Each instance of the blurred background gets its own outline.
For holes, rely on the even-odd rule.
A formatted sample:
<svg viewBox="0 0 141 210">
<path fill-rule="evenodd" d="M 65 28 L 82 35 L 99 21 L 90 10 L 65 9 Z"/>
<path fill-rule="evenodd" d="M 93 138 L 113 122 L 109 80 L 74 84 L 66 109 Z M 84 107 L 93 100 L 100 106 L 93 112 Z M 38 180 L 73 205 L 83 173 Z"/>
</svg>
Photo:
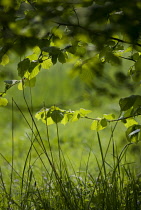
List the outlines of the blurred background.
<svg viewBox="0 0 141 210">
<path fill-rule="evenodd" d="M 56 64 L 48 70 L 41 69 L 41 71 L 37 77 L 35 87 L 30 88 L 26 87 L 24 91 L 28 104 L 31 109 L 34 116 L 44 105 L 49 108 L 50 106 L 55 105 L 63 109 L 70 110 L 76 110 L 82 108 L 92 110 L 92 113 L 88 115 L 94 118 L 101 117 L 105 114 L 109 114 L 113 113 L 118 118 L 120 111 L 118 103 L 119 99 L 133 94 L 140 94 L 140 85 L 135 84 L 128 76 L 128 69 L 132 62 L 124 60 L 120 66 L 113 66 L 109 64 L 105 65 L 102 75 L 97 75 L 91 78 L 91 75 L 86 75 L 82 73 L 77 75 L 72 68 L 72 64 Z M 11 161 L 12 153 L 12 138 L 14 142 L 14 162 L 16 170 L 20 171 L 25 160 L 30 144 L 30 139 L 32 135 L 32 131 L 25 120 L 23 114 L 32 127 L 32 121 L 23 97 L 23 91 L 18 90 L 18 84 L 8 90 L 6 97 L 9 102 L 7 107 L 0 107 L 0 128 L 1 126 L 0 137 L 1 142 L 0 147 L 0 162 L 3 168 L 8 166 L 7 161 L 12 162 Z M 89 170 L 93 171 L 93 169 L 97 167 L 95 157 L 99 158 L 101 157 L 96 132 L 89 129 L 90 128 L 92 121 L 87 119 L 81 119 L 78 121 L 64 125 L 58 124 L 59 128 L 59 134 L 62 150 L 68 164 L 73 163 L 74 170 L 84 170 L 90 154 L 89 165 L 90 165 Z M 4 80 L 20 79 L 17 73 L 17 64 L 20 60 L 17 54 L 13 54 L 10 63 L 5 67 L 0 66 L 0 92 L 3 92 L 5 87 Z M 112 141 L 117 147 L 117 151 L 120 152 L 127 142 L 125 134 L 126 129 L 122 123 L 118 123 Z M 141 158 L 140 147 L 140 143 L 137 145 L 131 146 L 128 153 L 128 157 L 131 162 L 137 161 L 136 167 L 140 168 L 139 164 Z M 108 127 L 100 132 L 100 136 L 104 152 L 106 149 L 111 136 L 111 131 L 116 123 L 111 123 Z M 58 154 L 56 125 L 49 125 L 49 139 L 54 153 Z M 47 137 L 46 128 L 43 122 L 35 120 L 45 145 L 47 145 Z M 111 144 L 107 158 L 107 163 L 112 164 L 112 142 Z M 37 155 L 35 151 L 33 151 L 33 159 L 36 159 Z M 38 169 L 41 167 L 37 160 L 35 164 Z M 40 149 L 37 142 L 34 143 L 40 152 Z M 12 97 L 17 104 L 18 108 L 12 100 Z M 92 82 L 87 82 L 90 78 Z M 6 161 L 3 157 L 4 156 L 8 160 Z"/>
</svg>

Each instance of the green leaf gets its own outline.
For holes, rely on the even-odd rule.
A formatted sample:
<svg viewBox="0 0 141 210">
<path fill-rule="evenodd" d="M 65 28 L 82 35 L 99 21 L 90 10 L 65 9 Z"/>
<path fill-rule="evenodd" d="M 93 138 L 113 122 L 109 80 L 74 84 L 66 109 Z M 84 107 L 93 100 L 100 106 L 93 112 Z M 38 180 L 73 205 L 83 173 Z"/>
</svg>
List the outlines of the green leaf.
<svg viewBox="0 0 141 210">
<path fill-rule="evenodd" d="M 51 59 L 47 59 L 45 60 L 41 63 L 41 67 L 44 69 L 49 69 L 52 65 L 52 60 Z"/>
<path fill-rule="evenodd" d="M 53 27 L 51 31 L 51 33 L 52 33 L 60 39 L 61 39 L 63 35 L 63 31 L 60 29 L 56 27 Z"/>
<path fill-rule="evenodd" d="M 21 81 L 18 85 L 18 89 L 21 90 L 23 90 L 23 87 L 25 87 L 23 83 Z"/>
<path fill-rule="evenodd" d="M 52 110 L 51 116 L 52 120 L 56 123 L 57 123 L 61 122 L 64 117 L 64 113 L 60 110 L 54 110 L 53 112 Z"/>
<path fill-rule="evenodd" d="M 132 57 L 134 60 L 138 60 L 139 58 L 139 53 L 134 53 L 132 56 Z"/>
<path fill-rule="evenodd" d="M 88 114 L 92 112 L 91 110 L 87 110 L 82 108 L 79 109 L 81 110 L 79 110 L 82 117 L 84 117 Z"/>
<path fill-rule="evenodd" d="M 80 118 L 80 114 L 79 110 L 77 110 L 73 112 L 73 115 L 71 119 L 71 122 L 75 122 L 76 121 Z"/>
<path fill-rule="evenodd" d="M 28 70 L 30 64 L 30 60 L 27 58 L 22 61 L 18 63 L 18 74 L 21 78 L 24 77 L 25 72 Z"/>
<path fill-rule="evenodd" d="M 141 129 L 141 125 L 135 125 L 131 126 L 127 129 L 126 134 L 127 140 L 130 142 L 136 143 L 141 140 L 141 132 L 140 134 Z"/>
<path fill-rule="evenodd" d="M 134 109 L 139 109 L 141 105 L 141 95 L 136 95 L 136 99 L 133 105 Z"/>
<path fill-rule="evenodd" d="M 56 64 L 57 62 L 58 55 L 52 55 L 52 58 L 51 59 L 53 64 Z"/>
<path fill-rule="evenodd" d="M 132 106 L 131 108 L 124 112 L 124 118 L 128 117 L 133 116 L 134 110 Z"/>
<path fill-rule="evenodd" d="M 68 110 L 70 111 L 63 110 L 58 107 L 54 106 L 53 106 L 48 109 L 41 109 L 40 111 L 36 113 L 35 118 L 37 118 L 39 120 L 41 119 L 43 123 L 48 123 L 48 125 L 51 124 L 56 123 L 60 123 L 64 125 L 68 122 L 70 121 L 72 122 L 76 121 L 82 117 L 87 116 L 85 115 L 91 112 L 90 110 L 86 110 L 81 108 L 80 110 L 72 111 Z"/>
<path fill-rule="evenodd" d="M 26 57 L 27 58 L 32 62 L 33 61 L 37 61 L 38 59 L 38 55 L 34 53 Z"/>
<path fill-rule="evenodd" d="M 100 123 L 103 128 L 105 128 L 107 125 L 107 121 L 104 117 L 103 119 L 101 119 Z"/>
<path fill-rule="evenodd" d="M 99 131 L 104 129 L 105 127 L 106 129 L 107 124 L 107 120 L 103 118 L 103 119 L 94 120 L 91 125 L 91 130 L 94 130 Z"/>
<path fill-rule="evenodd" d="M 125 123 L 124 124 L 126 128 L 127 126 L 127 128 L 133 126 L 133 125 L 137 125 L 139 123 L 133 118 L 129 118 L 121 122 Z"/>
<path fill-rule="evenodd" d="M 36 77 L 33 77 L 31 80 L 27 79 L 26 79 L 24 83 L 26 87 L 27 86 L 30 87 L 34 87 L 36 82 Z"/>
<path fill-rule="evenodd" d="M 36 76 L 37 76 L 38 72 L 39 73 L 41 66 L 41 65 L 39 62 L 36 66 L 35 64 L 35 68 L 33 68 L 31 72 L 26 71 L 24 75 L 24 77 L 30 80 Z M 32 67 L 33 67 L 33 66 L 32 65 Z"/>
<path fill-rule="evenodd" d="M 121 111 L 125 111 L 131 108 L 135 102 L 137 97 L 136 95 L 132 95 L 130 96 L 125 98 L 121 98 L 119 102 L 120 107 Z"/>
<path fill-rule="evenodd" d="M 6 106 L 8 104 L 8 100 L 5 98 L 0 97 L 0 106 Z"/>
<path fill-rule="evenodd" d="M 115 115 L 113 114 L 103 114 L 103 117 L 108 120 L 112 120 L 115 119 Z"/>
<path fill-rule="evenodd" d="M 35 69 L 38 64 L 39 64 L 38 61 L 34 61 L 30 62 L 30 64 L 28 68 L 28 72 L 31 73 L 32 73 L 33 69 Z"/>
<path fill-rule="evenodd" d="M 45 108 L 41 109 L 40 111 L 35 114 L 35 118 L 39 120 L 42 120 L 42 122 L 48 125 L 54 124 L 54 122 L 50 116 L 50 109 L 43 109 Z"/>
<path fill-rule="evenodd" d="M 58 61 L 63 64 L 64 63 L 66 63 L 66 58 L 64 53 L 60 51 L 60 52 L 58 56 Z"/>
<path fill-rule="evenodd" d="M 69 121 L 72 116 L 72 115 L 69 114 L 71 113 L 66 113 L 65 112 L 64 117 L 61 121 L 61 124 L 66 125 Z"/>
<path fill-rule="evenodd" d="M 139 57 L 135 64 L 135 70 L 137 71 L 141 71 L 141 56 L 139 56 Z"/>
<path fill-rule="evenodd" d="M 48 52 L 50 56 L 57 54 L 57 56 L 60 52 L 60 48 L 54 46 L 50 46 L 48 47 L 44 47 L 43 46 L 42 51 L 47 52 Z"/>
<path fill-rule="evenodd" d="M 9 58 L 5 53 L 2 58 L 2 60 L 0 64 L 4 66 L 9 63 Z"/>
</svg>

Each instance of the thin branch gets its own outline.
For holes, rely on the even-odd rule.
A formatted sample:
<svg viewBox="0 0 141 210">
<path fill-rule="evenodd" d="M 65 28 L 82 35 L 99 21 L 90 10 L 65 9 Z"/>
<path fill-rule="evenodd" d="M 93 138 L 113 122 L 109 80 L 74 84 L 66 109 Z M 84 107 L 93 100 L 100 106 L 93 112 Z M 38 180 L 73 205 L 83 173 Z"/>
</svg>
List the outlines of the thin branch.
<svg viewBox="0 0 141 210">
<path fill-rule="evenodd" d="M 94 29 L 94 31 L 87 28 L 83 26 L 76 24 L 68 23 L 54 22 L 55 23 L 60 25 L 63 26 L 78 27 L 93 34 L 97 36 L 101 36 L 105 34 L 100 31 L 95 31 Z M 110 39 L 123 43 L 129 44 L 133 44 L 132 42 L 124 40 L 110 36 L 111 37 L 107 37 Z M 134 43 L 134 45 L 139 46 L 141 47 L 141 43 L 140 45 L 137 41 L 136 43 Z"/>
<path fill-rule="evenodd" d="M 125 60 L 130 60 L 136 62 L 134 59 L 129 57 L 129 58 L 121 56 L 117 56 L 120 58 L 127 59 Z"/>
<path fill-rule="evenodd" d="M 80 23 L 78 15 L 75 8 L 74 7 L 75 6 L 72 6 L 73 8 L 74 13 L 75 13 L 78 24 L 80 27 Z"/>
<path fill-rule="evenodd" d="M 132 115 L 127 117 L 121 117 L 117 119 L 109 120 L 106 121 L 110 123 L 113 122 L 117 122 L 123 120 L 124 120 L 135 117 L 140 116 L 141 114 L 134 114 L 136 115 Z M 86 117 L 80 117 L 83 118 L 91 120 L 95 120 L 99 121 L 102 119 L 100 118 L 93 118 L 85 116 Z"/>
</svg>

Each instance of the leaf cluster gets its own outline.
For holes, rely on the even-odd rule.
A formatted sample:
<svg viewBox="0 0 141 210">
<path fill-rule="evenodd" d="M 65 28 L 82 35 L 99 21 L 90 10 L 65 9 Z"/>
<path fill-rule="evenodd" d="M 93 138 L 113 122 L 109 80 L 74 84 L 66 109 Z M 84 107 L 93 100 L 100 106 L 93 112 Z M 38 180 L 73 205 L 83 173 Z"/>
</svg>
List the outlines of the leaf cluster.
<svg viewBox="0 0 141 210">
<path fill-rule="evenodd" d="M 68 1 L 58 1 L 54 0 L 46 1 L 42 0 L 40 1 L 36 0 L 24 1 L 23 0 L 1 1 L 0 6 L 0 13 L 1 17 L 0 28 L 0 65 L 6 66 L 10 60 L 10 56 L 13 52 L 25 57 L 17 65 L 17 69 L 20 80 L 6 80 L 5 91 L 0 96 L 0 105 L 4 107 L 7 103 L 7 99 L 3 98 L 8 89 L 17 84 L 20 90 L 27 86 L 33 87 L 36 81 L 36 77 L 42 69 L 49 69 L 58 62 L 63 64 L 69 62 L 73 65 L 72 72 L 73 75 L 80 74 L 87 86 L 100 90 L 106 93 L 105 87 L 101 88 L 101 81 L 104 80 L 113 87 L 116 87 L 113 81 L 110 80 L 109 72 L 104 72 L 104 66 L 106 63 L 117 66 L 121 65 L 122 60 L 128 60 L 132 63 L 126 75 L 121 72 L 116 73 L 116 78 L 119 82 L 121 86 L 124 78 L 124 87 L 129 87 L 128 78 L 132 78 L 135 83 L 140 83 L 141 77 L 141 72 L 140 68 L 141 64 L 141 20 L 140 16 L 141 10 L 141 4 L 139 0 L 132 1 L 98 0 Z M 115 120 L 112 114 L 94 119 L 90 129 L 98 131 L 104 129 L 110 122 L 122 120 L 127 128 L 127 139 L 132 142 L 132 137 L 138 137 L 133 140 L 136 142 L 140 139 L 139 135 L 140 131 L 140 125 L 134 118 L 140 114 L 140 96 L 133 95 L 128 97 L 120 99 L 119 104 L 123 117 Z M 82 117 L 86 117 L 86 112 L 82 109 L 73 112 L 62 110 L 54 106 L 48 109 L 43 109 L 36 114 L 36 118 L 48 124 L 59 123 L 65 124 L 69 121 L 75 121 Z M 24 56 L 29 48 L 31 53 L 29 56 Z"/>
</svg>

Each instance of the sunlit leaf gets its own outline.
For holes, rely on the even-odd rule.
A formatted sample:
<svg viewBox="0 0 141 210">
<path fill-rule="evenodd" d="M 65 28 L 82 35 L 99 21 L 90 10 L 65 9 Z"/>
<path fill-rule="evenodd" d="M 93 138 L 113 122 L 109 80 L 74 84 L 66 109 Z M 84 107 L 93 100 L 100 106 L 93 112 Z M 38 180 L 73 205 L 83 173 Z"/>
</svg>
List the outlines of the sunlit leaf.
<svg viewBox="0 0 141 210">
<path fill-rule="evenodd" d="M 37 46 L 36 45 L 33 49 L 34 54 L 36 55 L 41 53 L 41 49 Z M 44 40 L 44 42 L 45 42 L 45 41 Z M 34 60 L 34 59 L 33 58 L 33 60 Z"/>
<path fill-rule="evenodd" d="M 106 129 L 107 123 L 106 119 L 103 118 L 103 119 L 94 120 L 91 125 L 91 130 L 94 130 L 99 131 L 104 129 L 105 127 Z"/>
<path fill-rule="evenodd" d="M 9 63 L 9 58 L 5 53 L 2 58 L 2 60 L 0 64 L 4 66 Z"/>
<path fill-rule="evenodd" d="M 35 77 L 36 77 L 38 73 L 39 73 L 41 68 L 41 64 L 39 62 L 37 65 L 36 64 L 34 68 L 34 63 L 31 69 L 30 70 L 31 72 L 26 71 L 24 75 L 24 77 L 25 77 L 30 80 Z M 32 72 L 31 70 L 32 68 Z"/>
<path fill-rule="evenodd" d="M 0 106 L 6 106 L 8 104 L 8 100 L 5 98 L 0 97 Z"/>
<path fill-rule="evenodd" d="M 61 120 L 61 124 L 66 125 L 68 122 L 69 121 L 68 114 L 64 114 L 64 118 Z"/>
<path fill-rule="evenodd" d="M 115 119 L 115 115 L 113 114 L 103 114 L 103 117 L 108 120 L 112 120 Z"/>
<path fill-rule="evenodd" d="M 35 118 L 39 119 L 37 120 L 42 120 L 42 122 L 46 123 L 46 122 L 50 123 L 47 125 L 55 123 L 60 123 L 64 125 L 70 121 L 71 122 L 77 121 L 78 120 L 82 117 L 86 116 L 87 114 L 91 112 L 90 110 L 86 110 L 81 108 L 82 109 L 74 111 L 68 110 L 70 111 L 60 109 L 59 107 L 53 106 L 47 109 L 44 109 L 44 108 L 40 110 L 40 111 L 36 113 Z"/>
<path fill-rule="evenodd" d="M 80 117 L 80 112 L 79 111 L 75 111 L 73 114 L 72 119 L 71 117 L 71 122 L 73 122 L 77 121 Z"/>
<path fill-rule="evenodd" d="M 18 89 L 21 90 L 23 90 L 23 86 L 24 86 L 22 82 L 21 81 L 18 85 Z"/>
<path fill-rule="evenodd" d="M 126 134 L 127 140 L 130 142 L 136 143 L 141 140 L 141 131 L 140 133 L 141 129 L 141 125 L 135 125 L 131 126 L 127 129 Z"/>
<path fill-rule="evenodd" d="M 37 61 L 38 59 L 37 53 L 36 55 L 35 53 L 26 57 L 27 58 L 31 61 Z"/>
<path fill-rule="evenodd" d="M 82 108 L 79 109 L 81 110 L 79 110 L 82 117 L 87 115 L 88 114 L 92 112 L 91 110 L 87 110 Z"/>
<path fill-rule="evenodd" d="M 60 38 L 58 39 L 61 39 L 63 35 L 63 31 L 59 28 L 55 27 L 53 27 L 51 31 L 51 33 L 52 33 L 56 36 Z"/>
<path fill-rule="evenodd" d="M 123 121 L 126 128 L 127 126 L 127 128 L 134 125 L 135 125 L 139 124 L 138 123 L 134 118 L 129 118 Z"/>
<path fill-rule="evenodd" d="M 41 65 L 43 69 L 48 69 L 52 66 L 52 62 L 51 59 L 48 59 L 44 60 L 41 64 Z"/>
</svg>

